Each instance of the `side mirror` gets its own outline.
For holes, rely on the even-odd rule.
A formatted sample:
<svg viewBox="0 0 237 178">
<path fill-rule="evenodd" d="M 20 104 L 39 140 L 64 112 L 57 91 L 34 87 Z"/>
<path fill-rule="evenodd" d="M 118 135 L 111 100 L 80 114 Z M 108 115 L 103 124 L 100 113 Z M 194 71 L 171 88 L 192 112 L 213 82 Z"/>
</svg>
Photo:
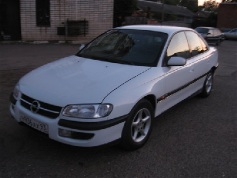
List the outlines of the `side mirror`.
<svg viewBox="0 0 237 178">
<path fill-rule="evenodd" d="M 182 58 L 183 57 L 179 57 L 173 56 L 175 57 L 172 57 L 168 60 L 167 65 L 170 66 L 184 66 L 186 63 L 186 59 Z"/>
<path fill-rule="evenodd" d="M 79 52 L 80 51 L 85 47 L 85 44 L 81 44 L 79 48 Z"/>
</svg>

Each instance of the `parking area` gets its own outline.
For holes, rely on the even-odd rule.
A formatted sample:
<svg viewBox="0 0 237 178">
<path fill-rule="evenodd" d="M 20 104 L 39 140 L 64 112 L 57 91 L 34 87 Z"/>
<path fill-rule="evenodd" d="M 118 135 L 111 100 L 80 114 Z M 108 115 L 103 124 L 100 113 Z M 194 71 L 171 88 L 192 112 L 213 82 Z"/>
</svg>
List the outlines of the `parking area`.
<svg viewBox="0 0 237 178">
<path fill-rule="evenodd" d="M 35 68 L 59 58 L 74 54 L 78 51 L 79 46 L 70 44 L 36 44 L 18 43 L 0 44 L 0 178 L 29 177 L 120 177 L 170 177 L 225 177 L 232 178 L 236 177 L 237 171 L 236 159 L 237 149 L 236 129 L 237 123 L 237 41 L 232 41 L 226 40 L 218 47 L 220 64 L 215 76 L 215 83 L 214 90 L 210 97 L 205 99 L 194 97 L 186 100 L 164 113 L 155 120 L 152 134 L 147 144 L 141 149 L 131 152 L 126 152 L 116 146 L 105 147 L 89 149 L 74 147 L 58 143 L 35 131 L 19 125 L 10 117 L 9 110 L 9 96 L 12 91 L 15 84 L 21 76 Z"/>
</svg>

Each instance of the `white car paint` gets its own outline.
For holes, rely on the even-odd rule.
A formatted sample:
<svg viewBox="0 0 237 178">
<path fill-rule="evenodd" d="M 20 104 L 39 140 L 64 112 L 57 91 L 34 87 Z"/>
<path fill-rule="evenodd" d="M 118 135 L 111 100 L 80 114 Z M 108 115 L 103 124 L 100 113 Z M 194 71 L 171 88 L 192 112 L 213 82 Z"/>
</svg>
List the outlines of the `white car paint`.
<svg viewBox="0 0 237 178">
<path fill-rule="evenodd" d="M 57 61 L 51 63 L 39 68 L 33 71 L 20 80 L 20 89 L 23 93 L 27 93 L 30 97 L 63 107 L 70 103 L 73 104 L 78 104 L 78 100 L 81 103 L 101 103 L 105 96 L 114 89 L 134 77 L 148 69 L 149 67 L 134 66 L 119 64 L 87 59 L 75 56 L 70 56 Z M 78 94 L 83 92 L 83 95 Z M 46 79 L 44 80 L 38 80 L 40 79 Z M 37 93 L 33 92 L 37 90 Z M 50 95 L 52 97 L 47 97 Z M 107 87 L 100 87 L 105 86 Z"/>
<path fill-rule="evenodd" d="M 198 91 L 202 89 L 206 74 L 214 67 L 218 67 L 218 55 L 217 51 L 214 47 L 210 47 L 207 51 L 192 58 L 183 66 L 162 66 L 162 59 L 164 58 L 166 50 L 170 40 L 174 34 L 181 30 L 193 31 L 190 28 L 158 26 L 132 26 L 122 27 L 118 29 L 132 29 L 150 31 L 158 31 L 168 33 L 168 38 L 156 67 L 127 65 L 96 60 L 75 56 L 70 56 L 45 65 L 27 74 L 18 82 L 17 87 L 20 93 L 16 100 L 16 104 L 12 103 L 10 107 L 11 115 L 15 118 L 17 122 L 21 122 L 20 117 L 23 115 L 33 121 L 37 121 L 48 126 L 48 134 L 50 138 L 66 144 L 84 147 L 96 146 L 108 143 L 121 138 L 122 131 L 126 120 L 105 128 L 99 129 L 79 129 L 64 127 L 59 124 L 60 120 L 64 120 L 73 122 L 88 123 L 92 124 L 108 121 L 112 121 L 116 118 L 127 116 L 135 105 L 140 100 L 145 97 L 150 96 L 155 98 L 155 116 L 157 116 L 171 107 Z M 67 117 L 62 114 L 63 108 L 71 104 L 89 104 L 92 103 L 110 103 L 114 106 L 112 112 L 106 117 L 90 119 Z M 38 101 L 62 107 L 60 115 L 56 118 L 50 119 L 23 107 L 20 101 L 22 93 Z M 91 139 L 78 139 L 63 137 L 59 135 L 59 129 L 64 129 L 75 132 L 88 133 L 95 134 Z"/>
</svg>

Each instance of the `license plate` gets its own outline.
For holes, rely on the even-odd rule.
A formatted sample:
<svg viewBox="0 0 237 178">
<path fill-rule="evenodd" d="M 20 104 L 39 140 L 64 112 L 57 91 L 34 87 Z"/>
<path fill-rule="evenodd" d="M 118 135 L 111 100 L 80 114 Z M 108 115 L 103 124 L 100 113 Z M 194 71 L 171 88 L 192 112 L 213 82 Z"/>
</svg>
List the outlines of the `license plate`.
<svg viewBox="0 0 237 178">
<path fill-rule="evenodd" d="M 21 115 L 20 120 L 22 122 L 31 127 L 44 133 L 48 134 L 48 125 L 43 123 L 30 118 L 24 115 Z"/>
</svg>

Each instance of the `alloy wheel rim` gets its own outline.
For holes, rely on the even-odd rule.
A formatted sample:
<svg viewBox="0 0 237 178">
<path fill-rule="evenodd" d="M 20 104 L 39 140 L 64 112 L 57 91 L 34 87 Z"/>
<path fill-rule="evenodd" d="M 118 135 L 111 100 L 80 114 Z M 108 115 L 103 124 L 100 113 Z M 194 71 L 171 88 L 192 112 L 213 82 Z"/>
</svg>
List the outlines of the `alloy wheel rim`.
<svg viewBox="0 0 237 178">
<path fill-rule="evenodd" d="M 211 73 L 207 78 L 206 85 L 206 92 L 209 93 L 210 93 L 210 92 L 212 88 L 213 82 Z"/>
<path fill-rule="evenodd" d="M 140 109 L 136 114 L 133 119 L 131 133 L 132 138 L 134 142 L 140 142 L 144 140 L 148 134 L 151 126 L 151 116 L 150 111 L 146 108 L 142 108 L 144 109 Z"/>
</svg>

